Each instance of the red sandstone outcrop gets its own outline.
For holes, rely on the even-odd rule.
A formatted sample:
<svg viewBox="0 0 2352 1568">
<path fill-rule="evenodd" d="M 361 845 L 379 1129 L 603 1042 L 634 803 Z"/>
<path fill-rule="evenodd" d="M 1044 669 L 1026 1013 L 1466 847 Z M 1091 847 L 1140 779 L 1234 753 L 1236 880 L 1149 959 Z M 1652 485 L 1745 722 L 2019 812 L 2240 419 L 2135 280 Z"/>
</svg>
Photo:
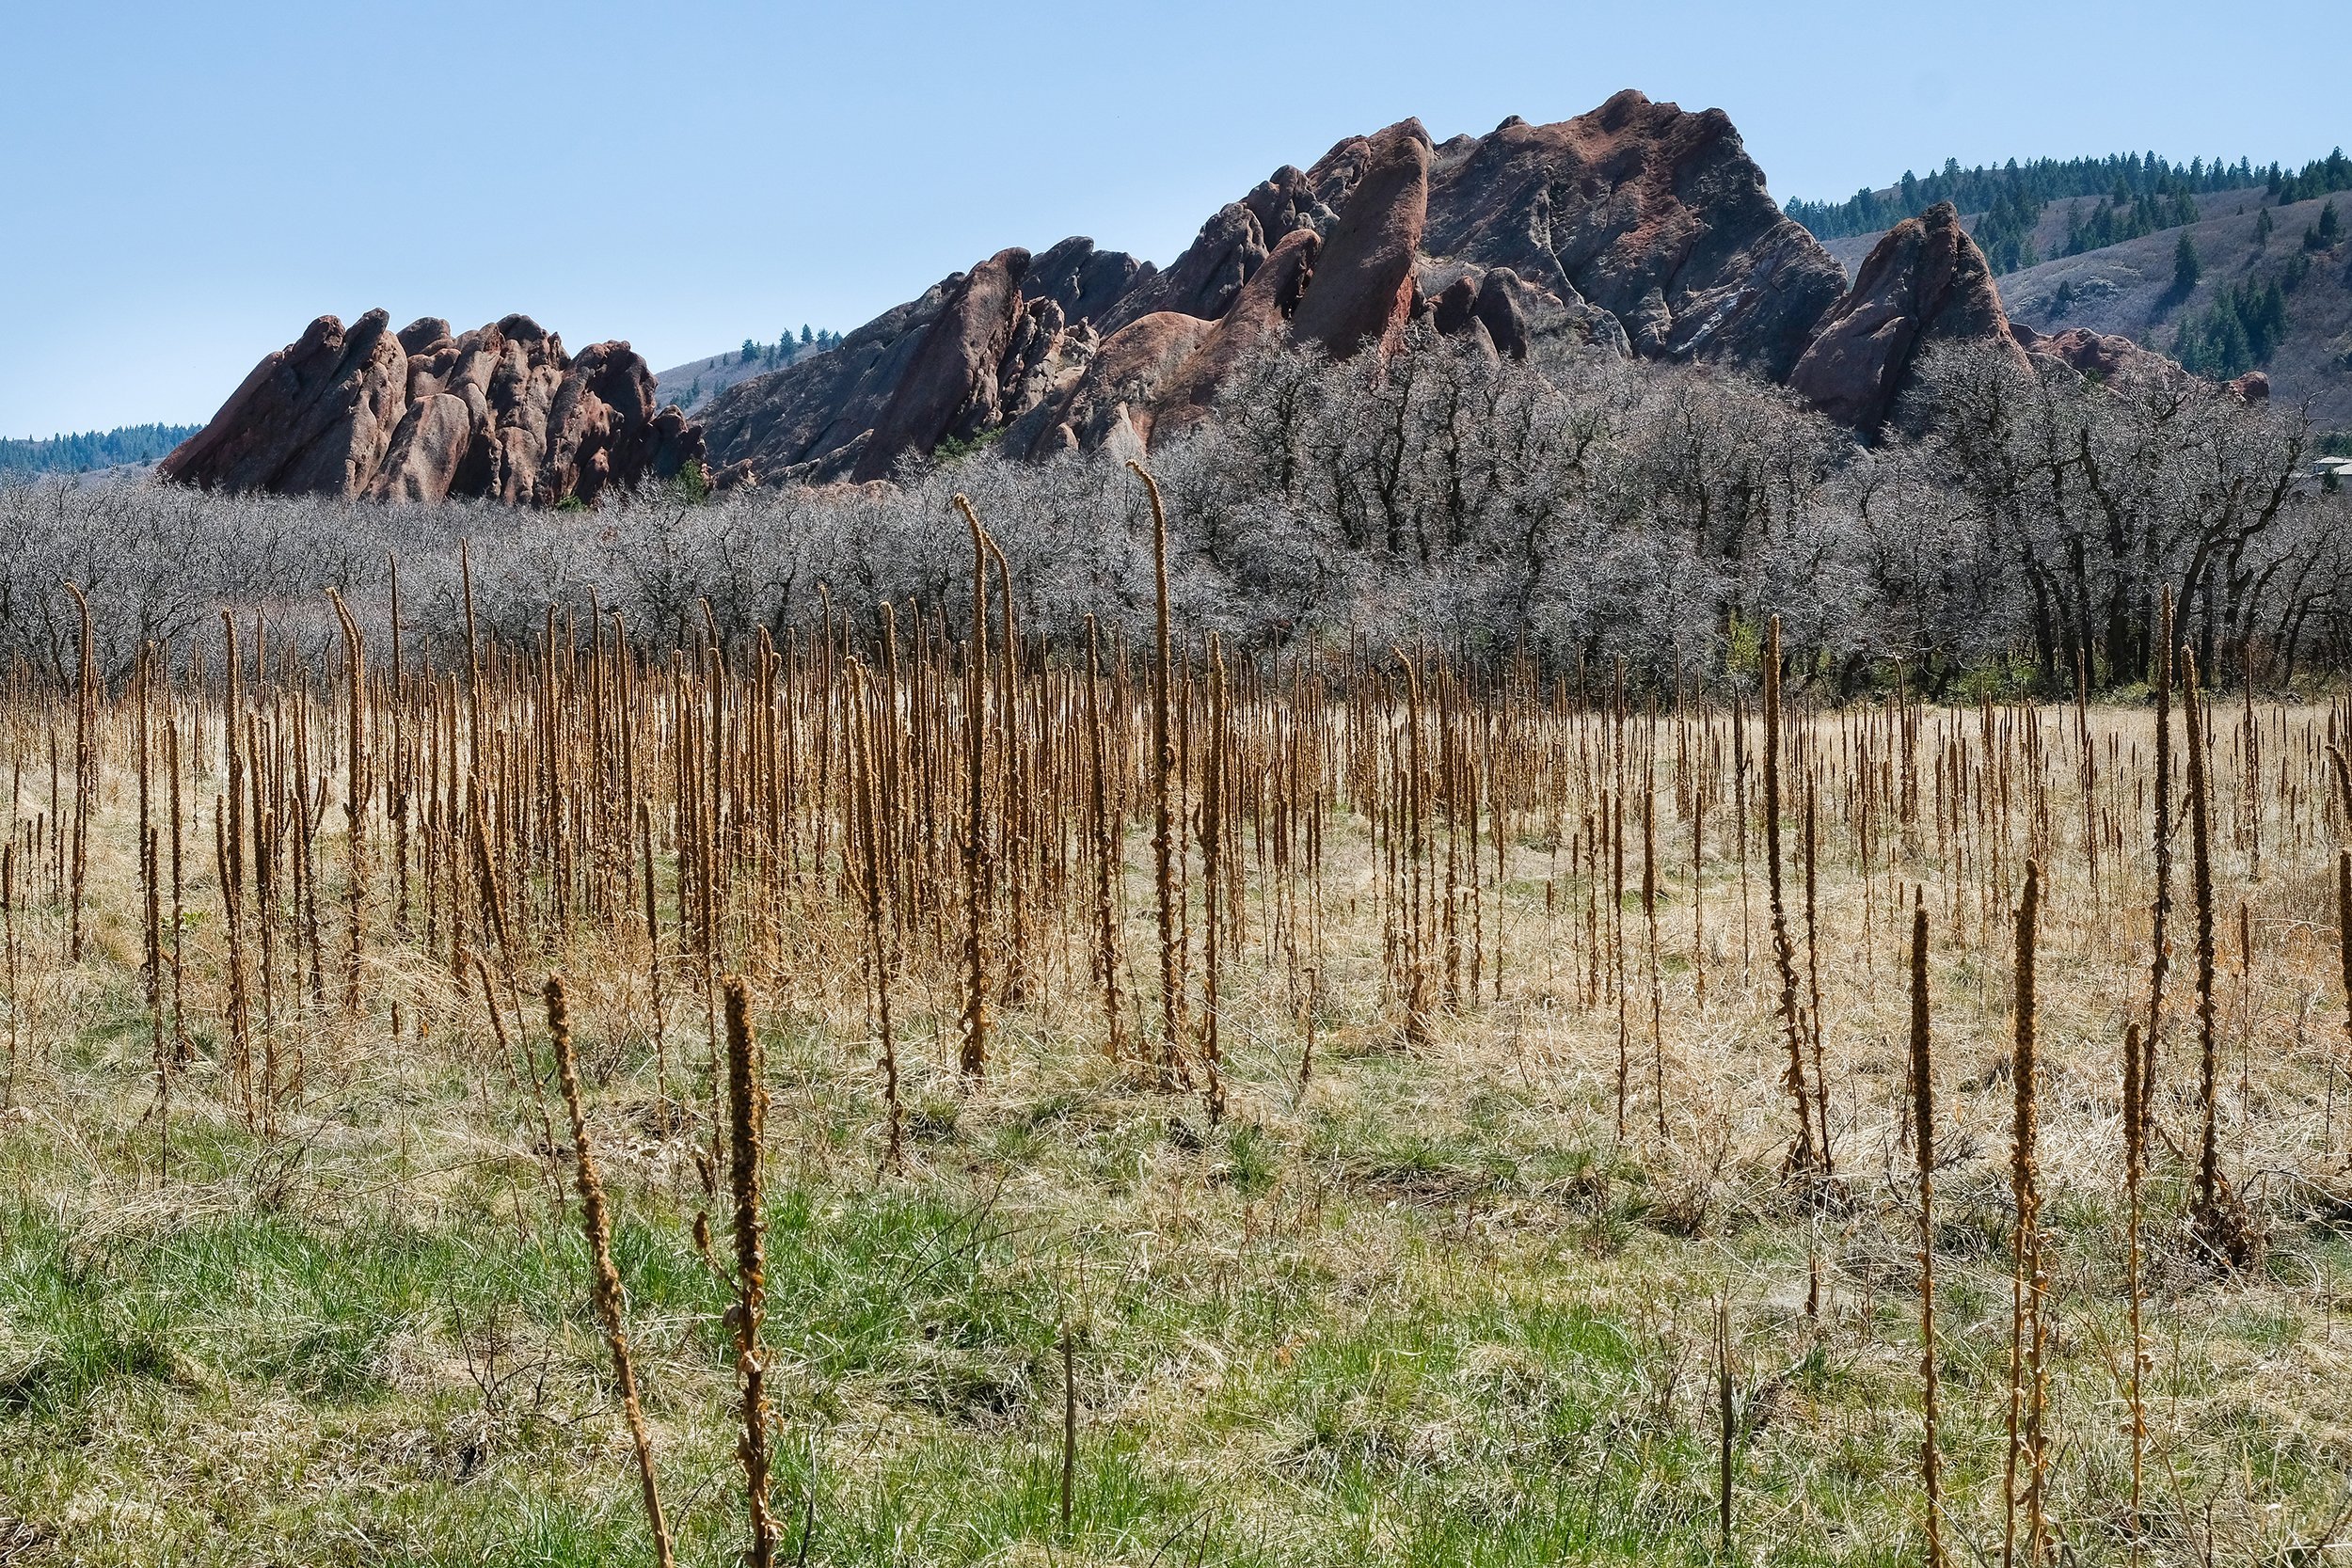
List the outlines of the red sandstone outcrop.
<svg viewBox="0 0 2352 1568">
<path fill-rule="evenodd" d="M 2171 358 L 2120 334 L 2105 334 L 2078 327 L 2045 336 L 2020 323 L 2010 322 L 2007 328 L 2010 338 L 2036 369 L 2070 371 L 2119 388 L 2148 388 L 2185 389 L 2201 379 Z M 2267 401 L 2271 389 L 2268 376 L 2261 372 L 2251 372 L 2219 385 L 2230 394 L 2247 403 Z"/>
<path fill-rule="evenodd" d="M 1389 352 L 1435 294 L 1454 290 L 1435 315 L 1441 333 L 1470 331 L 1510 358 L 1566 351 L 1720 361 L 1784 379 L 1843 286 L 1838 263 L 1776 207 L 1725 116 L 1690 113 L 1627 91 L 1586 116 L 1545 127 L 1512 119 L 1485 137 L 1460 136 L 1435 148 L 1417 120 L 1339 142 L 1306 170 L 1287 165 L 1208 219 L 1191 245 L 1163 272 L 1073 239 L 1040 256 L 1016 294 L 988 290 L 1004 332 L 974 336 L 970 312 L 946 320 L 970 286 L 962 274 L 854 333 L 833 353 L 727 389 L 706 414 L 713 451 L 728 461 L 751 460 L 764 477 L 819 481 L 852 473 L 871 477 L 944 438 L 1004 430 L 1003 451 L 1039 456 L 1096 443 L 1122 425 L 1148 438 L 1192 426 L 1248 352 L 1286 338 L 1343 357 L 1369 341 Z M 1278 255 L 1283 269 L 1265 290 L 1249 286 Z M 1233 325 L 1210 335 L 1159 317 Z M 919 358 L 924 385 L 900 398 Z"/>
<path fill-rule="evenodd" d="M 1177 311 L 1152 312 L 1124 327 L 1104 341 L 1056 420 L 1049 422 L 1031 453 L 1044 457 L 1058 450 L 1099 448 L 1122 427 L 1147 445 L 1152 438 L 1156 411 L 1169 393 L 1184 363 L 1215 331 L 1216 324 Z"/>
<path fill-rule="evenodd" d="M 996 371 L 1009 344 L 1022 306 L 1020 285 L 1032 257 L 1018 247 L 1002 250 L 969 272 L 946 301 L 939 320 L 925 333 L 880 416 L 850 476 L 855 483 L 886 478 L 897 462 L 910 451 L 926 455 L 950 434 L 968 436 L 998 426 L 1002 397 Z"/>
<path fill-rule="evenodd" d="M 1073 237 L 1037 255 L 1008 248 L 866 324 L 832 349 L 723 389 L 697 427 L 651 404 L 651 379 L 625 344 L 596 345 L 574 359 L 523 316 L 452 339 L 446 323 L 423 321 L 394 336 L 375 311 L 345 332 L 329 317 L 255 371 L 211 426 L 165 462 L 165 473 L 203 484 L 433 499 L 455 494 L 545 505 L 675 469 L 709 445 L 719 483 L 875 482 L 949 439 L 1001 438 L 1004 452 L 1037 457 L 1099 445 L 1122 428 L 1148 442 L 1199 424 L 1236 369 L 1260 348 L 1293 341 L 1342 358 L 1370 344 L 1392 353 L 1412 320 L 1512 360 L 1571 354 L 1722 363 L 1782 384 L 1867 436 L 1883 427 L 1928 346 L 1945 340 L 1994 341 L 2035 364 L 2113 379 L 2186 372 L 2126 340 L 2011 331 L 1983 257 L 1947 207 L 1896 226 L 1847 290 L 1837 261 L 1776 206 L 1729 119 L 1625 91 L 1582 117 L 1541 127 L 1518 119 L 1434 146 L 1417 120 L 1337 143 L 1308 169 L 1287 165 L 1216 214 L 1166 271 Z M 2266 380 L 2232 384 L 2245 399 L 2266 395 Z"/>
<path fill-rule="evenodd" d="M 1937 340 L 1994 341 L 2019 356 L 1986 259 L 1961 225 L 1956 209 L 1947 201 L 1889 230 L 1866 259 L 1850 292 L 1831 309 L 1788 379 L 1791 388 L 1832 418 L 1869 435 L 1881 430 L 1892 411 L 1923 348 Z"/>
<path fill-rule="evenodd" d="M 1368 342 L 1392 352 L 1415 306 L 1414 267 L 1427 217 L 1431 143 L 1418 120 L 1408 120 L 1381 133 L 1368 149 L 1364 168 L 1324 243 L 1311 282 L 1300 300 L 1291 325 L 1294 340 L 1346 358 Z"/>
<path fill-rule="evenodd" d="M 2184 382 L 2191 375 L 2174 361 L 2122 335 L 2104 334 L 2079 327 L 2046 336 L 2018 323 L 2009 324 L 2009 335 L 2031 362 L 2043 367 L 2060 366 L 2104 382 L 2124 384 L 2146 381 Z"/>
<path fill-rule="evenodd" d="M 1286 234 L 1239 293 L 1231 308 L 1179 367 L 1163 392 L 1152 422 L 1152 431 L 1164 437 L 1178 433 L 1210 415 L 1217 392 L 1248 356 L 1283 340 L 1316 274 L 1326 245 L 1311 228 L 1302 228 Z"/>
<path fill-rule="evenodd" d="M 926 454 L 948 436 L 968 439 L 1005 428 L 1043 404 L 1064 401 L 1095 356 L 1100 340 L 1097 320 L 1162 275 L 1122 253 L 1098 250 L 1089 239 L 1073 237 L 1032 258 L 1025 251 L 1006 250 L 850 333 L 831 351 L 725 388 L 704 413 L 712 449 L 729 462 L 750 461 L 764 483 L 879 479 L 910 454 Z"/>
<path fill-rule="evenodd" d="M 1455 137 L 1435 150 L 1423 251 L 1486 271 L 1503 266 L 1571 309 L 1592 307 L 1617 319 L 1633 352 L 1644 358 L 1724 360 L 1772 380 L 1784 379 L 1808 343 L 1814 325 L 1844 291 L 1843 270 L 1808 232 L 1782 214 L 1727 116 L 1714 108 L 1692 114 L 1628 89 L 1586 115 L 1541 127 L 1512 117 L 1485 137 Z"/>
<path fill-rule="evenodd" d="M 1241 290 L 1226 313 L 1213 324 L 1178 312 L 1154 312 L 1115 332 L 1059 398 L 1042 404 L 1006 432 L 1005 450 L 1016 455 L 1045 458 L 1066 451 L 1096 448 L 1122 426 L 1143 442 L 1173 435 L 1207 417 L 1217 391 L 1248 356 L 1282 339 L 1314 272 L 1322 241 L 1311 228 L 1288 233 Z"/>
<path fill-rule="evenodd" d="M 425 317 L 394 335 L 381 309 L 362 315 L 347 331 L 335 316 L 317 318 L 295 342 L 263 358 L 207 426 L 158 465 L 166 479 L 223 490 L 354 496 L 432 502 L 454 496 L 545 506 L 571 499 L 591 502 L 609 486 L 672 475 L 704 455 L 702 433 L 674 408 L 655 408 L 652 372 L 626 342 L 595 343 L 572 358 L 556 336 L 520 314 L 453 338 L 447 322 Z"/>
</svg>

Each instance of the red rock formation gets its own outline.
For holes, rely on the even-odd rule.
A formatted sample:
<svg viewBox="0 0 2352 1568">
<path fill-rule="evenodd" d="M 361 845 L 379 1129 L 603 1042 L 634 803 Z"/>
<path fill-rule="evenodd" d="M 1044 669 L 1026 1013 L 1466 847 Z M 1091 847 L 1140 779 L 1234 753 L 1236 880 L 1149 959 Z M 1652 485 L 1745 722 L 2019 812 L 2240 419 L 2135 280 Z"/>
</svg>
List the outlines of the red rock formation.
<svg viewBox="0 0 2352 1568">
<path fill-rule="evenodd" d="M 2019 356 L 1985 257 L 1962 227 L 1954 206 L 1946 201 L 1889 230 L 1866 259 L 1850 292 L 1828 312 L 1789 378 L 1790 388 L 1832 418 L 1870 435 L 1882 429 L 1907 382 L 1920 352 L 1931 341 L 1979 340 L 1997 342 Z"/>
<path fill-rule="evenodd" d="M 992 416 L 1008 427 L 1003 451 L 1041 455 L 1100 438 L 1120 422 L 1171 432 L 1194 424 L 1224 374 L 1276 325 L 1339 356 L 1370 338 L 1392 348 L 1424 285 L 1436 293 L 1467 277 L 1472 293 L 1443 309 L 1443 331 L 1475 330 L 1512 357 L 1555 349 L 1723 360 L 1781 379 L 1841 290 L 1843 272 L 1805 231 L 1781 215 L 1729 122 L 1718 110 L 1692 115 L 1629 91 L 1578 119 L 1538 128 L 1513 118 L 1486 137 L 1459 136 L 1434 150 L 1417 121 L 1337 143 L 1308 170 L 1287 166 L 1209 218 L 1193 244 L 1163 272 L 1071 240 L 1041 256 L 1009 307 L 994 388 L 984 387 L 982 342 L 964 343 L 947 361 L 970 395 L 951 421 L 959 434 L 978 434 Z M 926 418 L 884 433 L 881 418 L 964 280 L 961 275 L 853 334 L 833 353 L 727 389 L 706 413 L 713 450 L 729 462 L 752 460 L 764 477 L 821 479 L 878 472 L 930 439 L 945 390 L 933 388 Z M 1166 322 L 1109 353 L 1126 327 L 1163 314 L 1222 322 L 1291 235 L 1319 235 L 1321 255 L 1291 254 L 1312 270 L 1280 277 L 1279 309 L 1261 301 L 1235 332 L 1190 345 L 1191 368 L 1164 359 L 1181 333 Z M 1042 298 L 1059 307 L 1058 323 L 1040 311 Z"/>
<path fill-rule="evenodd" d="M 1513 117 L 1486 136 L 1457 136 L 1434 149 L 1417 121 L 1337 143 L 1308 170 L 1287 165 L 1213 216 L 1165 272 L 1072 239 L 1041 255 L 1014 287 L 959 275 L 857 332 L 832 353 L 727 389 L 707 414 L 714 451 L 778 479 L 872 476 L 944 437 L 1003 430 L 1002 451 L 1040 457 L 1097 444 L 1121 427 L 1161 440 L 1198 423 L 1234 368 L 1260 345 L 1288 338 L 1343 356 L 1369 341 L 1392 350 L 1408 318 L 1424 314 L 1441 335 L 1467 335 L 1513 358 L 1572 353 L 1724 363 L 1796 388 L 1830 414 L 1868 434 L 1881 428 L 1926 345 L 1943 339 L 2005 340 L 2006 322 L 1984 259 L 1947 211 L 1899 227 L 1870 258 L 1851 293 L 1837 261 L 1777 208 L 1730 121 L 1716 109 L 1692 114 L 1629 90 L 1576 119 L 1537 127 Z"/>
<path fill-rule="evenodd" d="M 405 354 L 399 340 L 387 331 L 388 314 L 379 309 L 364 314 L 346 334 L 339 319 L 327 315 L 312 322 L 298 341 L 266 356 L 231 395 L 214 420 L 158 464 L 162 477 L 227 490 L 357 494 L 373 478 L 407 401 Z"/>
<path fill-rule="evenodd" d="M 2185 390 L 2201 379 L 2171 358 L 2120 334 L 2104 334 L 2078 327 L 2045 336 L 2019 322 L 2008 325 L 2008 335 L 2035 367 L 2045 370 L 2061 368 L 2118 388 L 2157 388 Z M 2252 372 L 2218 385 L 2225 392 L 2245 402 L 2267 401 L 2271 389 L 2268 376 L 2260 372 Z"/>
<path fill-rule="evenodd" d="M 1134 291 L 1096 319 L 1095 325 L 1105 336 L 1151 312 L 1172 309 L 1212 320 L 1225 314 L 1242 287 L 1285 236 L 1303 228 L 1327 234 L 1362 174 L 1372 150 L 1369 138 L 1352 136 L 1337 144 L 1308 171 L 1285 165 L 1248 194 L 1213 214 L 1190 246 L 1164 272 L 1141 281 Z"/>
<path fill-rule="evenodd" d="M 1424 251 L 1483 269 L 1503 267 L 1573 309 L 1589 304 L 1622 322 L 1633 351 L 1648 358 L 1724 360 L 1773 380 L 1783 379 L 1804 350 L 1814 324 L 1843 291 L 1843 270 L 1805 230 L 1781 214 L 1728 118 L 1714 108 L 1692 114 L 1629 89 L 1588 114 L 1537 127 L 1512 116 L 1486 137 L 1451 139 L 1433 161 Z"/>
<path fill-rule="evenodd" d="M 158 465 L 162 477 L 208 488 L 437 501 L 452 497 L 492 497 L 515 504 L 550 505 L 572 499 L 592 502 L 608 485 L 672 475 L 703 453 L 702 433 L 674 408 L 655 410 L 652 373 L 625 342 L 597 343 L 570 358 L 556 337 L 519 314 L 453 339 L 446 322 L 427 317 L 393 335 L 381 309 L 366 312 L 347 332 L 332 315 L 317 319 L 296 342 L 264 358 L 207 426 Z"/>
<path fill-rule="evenodd" d="M 1099 250 L 1088 237 L 1072 237 L 1035 256 L 1022 282 L 1024 298 L 1031 303 L 1052 300 L 1068 323 L 1094 321 L 1157 275 L 1152 264 L 1120 252 Z"/>
<path fill-rule="evenodd" d="M 1497 268 L 1482 280 L 1471 314 L 1486 330 L 1500 354 L 1515 359 L 1525 359 L 1530 347 L 1530 313 L 1521 296 L 1532 292 L 1510 268 Z"/>
<path fill-rule="evenodd" d="M 1269 245 L 1258 217 L 1242 201 L 1227 204 L 1205 222 L 1192 245 L 1165 270 L 1159 272 L 1102 315 L 1097 325 L 1107 335 L 1144 316 L 1168 310 L 1211 320 L 1224 311 L 1248 277 L 1267 256 Z"/>
<path fill-rule="evenodd" d="M 1231 308 L 1168 377 L 1154 404 L 1148 426 L 1149 434 L 1163 439 L 1181 432 L 1209 416 L 1216 394 L 1247 357 L 1281 340 L 1314 276 L 1323 243 L 1312 229 L 1298 229 L 1287 234 L 1244 287 Z"/>
<path fill-rule="evenodd" d="M 1441 336 L 1452 337 L 1470 328 L 1475 320 L 1474 311 L 1480 292 L 1481 275 L 1473 269 L 1456 277 L 1438 293 L 1430 305 L 1430 318 L 1433 328 Z"/>
<path fill-rule="evenodd" d="M 704 413 L 712 449 L 731 464 L 749 461 L 764 483 L 824 483 L 850 476 L 879 477 L 909 451 L 929 451 L 945 435 L 980 435 L 1067 395 L 1098 346 L 1097 320 L 1161 275 L 1121 253 L 1098 250 L 1089 239 L 1073 237 L 1029 260 L 1025 252 L 1006 251 L 966 273 L 958 273 L 853 332 L 832 350 L 725 388 Z"/>
<path fill-rule="evenodd" d="M 1387 352 L 1393 349 L 1414 304 L 1413 275 L 1428 211 L 1430 141 L 1418 120 L 1408 120 L 1381 133 L 1370 145 L 1362 171 L 1323 245 L 1313 275 L 1291 324 L 1295 341 L 1321 347 L 1335 357 L 1347 357 L 1369 341 Z"/>
<path fill-rule="evenodd" d="M 2020 323 L 2010 323 L 2007 331 L 2031 362 L 2043 366 L 2060 366 L 2105 382 L 2122 384 L 2150 381 L 2171 383 L 2190 380 L 2189 373 L 2169 357 L 2145 348 L 2122 335 L 2104 334 L 2078 327 L 2044 337 Z"/>
<path fill-rule="evenodd" d="M 926 455 L 950 434 L 969 435 L 995 427 L 1002 399 L 996 371 L 1009 343 L 1021 305 L 1020 285 L 1030 261 L 1030 252 L 1012 246 L 973 268 L 949 296 L 939 318 L 924 335 L 882 410 L 850 476 L 855 483 L 886 478 L 900 458 L 911 451 Z"/>
<path fill-rule="evenodd" d="M 1017 454 L 1044 457 L 1073 449 L 1095 450 L 1123 428 L 1147 445 L 1152 436 L 1156 412 L 1168 396 L 1184 364 L 1214 332 L 1216 324 L 1176 311 L 1150 313 L 1108 337 L 1066 397 L 1057 404 L 1045 405 L 1007 434 Z"/>
</svg>

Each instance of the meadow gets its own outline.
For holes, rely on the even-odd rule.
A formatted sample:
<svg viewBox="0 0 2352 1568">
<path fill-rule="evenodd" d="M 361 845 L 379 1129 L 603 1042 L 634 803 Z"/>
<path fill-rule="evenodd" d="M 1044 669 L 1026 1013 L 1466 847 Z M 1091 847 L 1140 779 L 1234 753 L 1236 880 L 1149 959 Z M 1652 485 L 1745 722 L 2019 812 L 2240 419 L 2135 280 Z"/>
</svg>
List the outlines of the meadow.
<svg viewBox="0 0 2352 1568">
<path fill-rule="evenodd" d="M 2199 674 L 2195 647 L 2100 701 L 1924 700 L 1898 670 L 1860 700 L 1829 702 L 1759 627 L 1708 678 L 1658 682 L 1361 636 L 1269 655 L 1191 631 L 1161 590 L 1154 635 L 1028 636 L 1007 560 L 969 512 L 971 594 L 791 637 L 639 642 L 622 622 L 548 612 L 535 638 L 469 636 L 462 663 L 439 670 L 343 611 L 341 645 L 314 657 L 240 612 L 198 645 L 103 681 L 89 648 L 62 683 L 21 662 L 0 698 L 12 803 L 0 879 L 8 1053 L 0 1144 L 0 1563 L 723 1563 L 2327 1562 L 2352 1542 L 2352 1057 L 2346 1057 L 2347 709 Z"/>
</svg>

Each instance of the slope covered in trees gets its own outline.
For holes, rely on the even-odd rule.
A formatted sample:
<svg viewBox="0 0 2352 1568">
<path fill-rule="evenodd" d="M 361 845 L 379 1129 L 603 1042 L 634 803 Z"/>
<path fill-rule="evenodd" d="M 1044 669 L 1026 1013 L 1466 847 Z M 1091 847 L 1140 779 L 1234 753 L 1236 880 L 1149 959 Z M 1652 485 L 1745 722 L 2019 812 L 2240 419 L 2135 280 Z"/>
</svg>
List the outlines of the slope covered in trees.
<svg viewBox="0 0 2352 1568">
<path fill-rule="evenodd" d="M 1963 169 L 1956 158 L 1923 179 L 1907 170 L 1899 182 L 1880 190 L 1864 189 L 1841 203 L 1796 199 L 1786 203 L 1785 213 L 1824 241 L 1874 234 L 1947 199 L 1972 219 L 1972 231 L 1998 272 L 2017 271 L 2053 255 L 2075 254 L 2197 220 L 2200 195 L 2261 187 L 2273 202 L 2296 202 L 2352 188 L 2352 163 L 2340 149 L 2297 169 L 2200 157 L 2181 166 L 2153 151 L 2061 160 L 2042 159 Z M 2049 203 L 2096 198 L 2089 212 L 2072 212 L 2063 248 L 2053 252 L 2037 245 L 2034 231 Z"/>
<path fill-rule="evenodd" d="M 34 438 L 0 438 L 0 474 L 20 475 L 87 472 L 107 467 L 152 463 L 197 432 L 199 426 L 150 423 Z"/>
<path fill-rule="evenodd" d="M 2352 245 L 2345 237 L 2352 194 L 2324 195 L 2273 205 L 2260 187 L 2205 198 L 2200 221 L 2033 266 L 2001 278 L 2003 301 L 2011 318 L 2046 333 L 2076 328 L 2126 337 L 2169 355 L 2201 374 L 2223 380 L 2255 370 L 2268 377 L 2275 399 L 2305 410 L 2323 431 L 2352 431 Z"/>
</svg>

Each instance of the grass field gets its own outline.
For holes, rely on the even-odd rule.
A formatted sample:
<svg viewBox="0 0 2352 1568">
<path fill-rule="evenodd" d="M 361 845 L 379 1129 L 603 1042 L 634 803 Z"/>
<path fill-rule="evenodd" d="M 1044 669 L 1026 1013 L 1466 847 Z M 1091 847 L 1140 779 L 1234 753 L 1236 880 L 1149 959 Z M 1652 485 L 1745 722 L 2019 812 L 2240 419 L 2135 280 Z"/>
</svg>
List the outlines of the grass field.
<svg viewBox="0 0 2352 1568">
<path fill-rule="evenodd" d="M 342 689 L 255 696 L 246 794 L 312 827 L 250 811 L 235 960 L 214 824 L 228 792 L 218 696 L 160 688 L 92 706 L 81 959 L 72 942 L 74 697 L 14 704 L 7 1108 L 0 1120 L 0 1563 L 606 1563 L 654 1560 L 590 1272 L 538 985 L 564 976 L 660 1490 L 683 1563 L 733 1561 L 747 1542 L 714 993 L 722 972 L 745 974 L 764 1060 L 765 1361 L 779 1560 L 826 1563 L 1871 1563 L 1924 1560 L 1917 1181 L 1907 1119 L 1909 899 L 1926 890 L 1938 1152 L 1934 1218 L 1944 1552 L 1951 1562 L 2001 1560 L 2010 1458 L 2014 909 L 2027 854 L 2044 864 L 2037 969 L 2049 1561 L 2324 1563 L 2352 1552 L 2352 1114 L 2337 926 L 2331 709 L 2217 705 L 2211 718 L 2217 1146 L 2257 1243 L 2234 1268 L 2190 1224 L 2201 1115 L 2187 817 L 2180 828 L 2144 1227 L 2144 1497 L 2134 1518 L 2121 1041 L 2149 1006 L 2152 710 L 1884 707 L 1797 718 L 1788 752 L 1821 817 L 1809 922 L 1791 803 L 1782 849 L 1794 981 L 1834 1171 L 1789 1171 L 1793 1124 L 1752 718 L 1695 702 L 1646 720 L 1518 694 L 1421 718 L 1391 682 L 1377 724 L 1268 686 L 1232 696 L 1196 672 L 1174 815 L 1188 1013 L 1178 1055 L 1163 1059 L 1148 693 L 1122 686 L 1106 729 L 1122 1050 L 1106 1048 L 1080 671 L 1019 673 L 980 763 L 993 880 L 972 922 L 954 679 L 874 705 L 848 669 L 792 666 L 779 691 L 728 672 L 725 722 L 695 672 L 572 699 L 516 666 L 469 698 L 496 746 L 468 760 L 456 684 L 376 689 L 354 773 Z M 164 736 L 181 747 L 185 821 L 177 1009 L 168 960 L 151 1006 L 137 792 L 150 788 L 162 948 L 172 943 Z M 985 1072 L 960 1072 L 972 923 L 993 1010 Z M 890 975 L 904 1156 L 893 1165 L 874 1010 Z M 1216 1118 L 1203 1038 L 1210 886 L 1217 886 Z M 343 804 L 356 776 L 367 805 L 361 897 L 349 905 Z M 456 811 L 459 761 L 494 800 L 473 862 Z M 858 850 L 875 836 L 915 857 L 864 881 Z M 1651 800 L 1655 927 L 1642 896 L 1643 799 Z"/>
</svg>

